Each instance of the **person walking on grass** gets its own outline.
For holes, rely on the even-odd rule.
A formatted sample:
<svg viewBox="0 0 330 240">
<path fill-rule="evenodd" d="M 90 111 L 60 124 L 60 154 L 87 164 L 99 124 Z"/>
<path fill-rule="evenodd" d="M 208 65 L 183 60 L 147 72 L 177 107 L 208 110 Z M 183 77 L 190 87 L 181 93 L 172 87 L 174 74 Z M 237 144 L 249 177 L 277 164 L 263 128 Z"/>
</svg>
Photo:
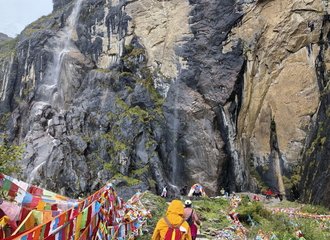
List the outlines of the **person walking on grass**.
<svg viewBox="0 0 330 240">
<path fill-rule="evenodd" d="M 192 240 L 191 235 L 189 224 L 185 221 L 184 214 L 184 207 L 183 203 L 179 200 L 173 200 L 169 205 L 165 216 L 159 219 L 157 223 L 152 236 L 151 240 Z"/>
<path fill-rule="evenodd" d="M 192 240 L 195 240 L 197 236 L 198 227 L 196 226 L 199 225 L 200 227 L 201 223 L 200 220 L 196 212 L 192 207 L 192 203 L 191 200 L 186 200 L 185 202 L 184 217 L 188 223 L 190 227 L 191 234 Z"/>
<path fill-rule="evenodd" d="M 166 184 L 163 188 L 161 195 L 161 197 L 166 198 L 167 196 L 167 191 L 168 193 L 167 188 Z"/>
</svg>

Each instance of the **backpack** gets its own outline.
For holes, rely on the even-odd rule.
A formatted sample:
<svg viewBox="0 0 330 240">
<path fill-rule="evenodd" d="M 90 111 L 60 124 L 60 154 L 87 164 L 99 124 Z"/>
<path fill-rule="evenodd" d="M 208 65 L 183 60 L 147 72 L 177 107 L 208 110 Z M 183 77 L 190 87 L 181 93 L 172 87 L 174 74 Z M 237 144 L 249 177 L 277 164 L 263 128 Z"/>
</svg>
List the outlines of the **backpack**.
<svg viewBox="0 0 330 240">
<path fill-rule="evenodd" d="M 180 231 L 180 227 L 184 221 L 184 218 L 182 221 L 179 225 L 172 225 L 169 221 L 165 215 L 164 219 L 168 227 L 168 229 L 165 236 L 164 240 L 179 240 L 183 239 L 183 232 Z"/>
<path fill-rule="evenodd" d="M 189 217 L 187 217 L 189 218 L 185 220 L 188 222 L 189 226 L 190 226 L 194 223 L 193 218 L 193 211 L 194 211 L 193 209 Z"/>
</svg>

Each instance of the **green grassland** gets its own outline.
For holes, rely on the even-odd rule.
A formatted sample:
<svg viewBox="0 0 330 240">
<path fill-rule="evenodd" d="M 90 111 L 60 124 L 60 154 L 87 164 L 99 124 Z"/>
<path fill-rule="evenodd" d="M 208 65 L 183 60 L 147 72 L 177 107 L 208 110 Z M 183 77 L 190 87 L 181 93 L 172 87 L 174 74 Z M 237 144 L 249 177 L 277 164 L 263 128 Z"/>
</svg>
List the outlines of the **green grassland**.
<svg viewBox="0 0 330 240">
<path fill-rule="evenodd" d="M 299 209 L 299 213 L 304 213 L 308 216 L 316 214 L 330 214 L 329 210 L 321 206 L 306 205 L 295 202 L 284 201 L 280 202 L 272 202 L 264 201 L 258 202 L 250 201 L 247 196 L 242 196 L 242 201 L 236 211 L 239 215 L 239 219 L 246 230 L 246 235 L 247 239 L 254 239 L 260 231 L 273 239 L 288 240 L 300 239 L 295 235 L 296 231 L 301 230 L 304 235 L 305 239 L 315 239 L 322 240 L 330 239 L 330 219 L 325 220 L 315 219 L 309 217 L 293 217 L 286 213 L 273 213 L 272 209 L 278 208 L 289 209 Z M 216 239 L 217 232 L 223 229 L 231 227 L 232 223 L 228 217 L 228 214 L 231 209 L 229 200 L 225 198 L 201 198 L 192 200 L 193 206 L 199 214 L 202 224 L 200 231 L 204 238 L 209 239 Z M 166 200 L 149 192 L 143 195 L 142 201 L 146 207 L 150 209 L 152 214 L 152 218 L 148 220 L 145 230 L 145 234 L 138 239 L 150 239 L 153 230 L 159 218 L 165 215 L 167 207 Z"/>
</svg>

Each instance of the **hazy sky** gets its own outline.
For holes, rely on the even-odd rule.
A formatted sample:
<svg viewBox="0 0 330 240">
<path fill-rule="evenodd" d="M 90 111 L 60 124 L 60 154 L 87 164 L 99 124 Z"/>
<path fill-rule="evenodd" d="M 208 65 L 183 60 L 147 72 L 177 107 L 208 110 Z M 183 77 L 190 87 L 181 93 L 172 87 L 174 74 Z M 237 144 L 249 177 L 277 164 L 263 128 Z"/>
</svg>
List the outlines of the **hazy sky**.
<svg viewBox="0 0 330 240">
<path fill-rule="evenodd" d="M 52 0 L 0 0 L 0 32 L 4 33 L 12 37 L 14 37 L 18 34 L 29 24 L 36 20 L 40 17 L 44 15 L 48 15 L 52 10 Z"/>
</svg>

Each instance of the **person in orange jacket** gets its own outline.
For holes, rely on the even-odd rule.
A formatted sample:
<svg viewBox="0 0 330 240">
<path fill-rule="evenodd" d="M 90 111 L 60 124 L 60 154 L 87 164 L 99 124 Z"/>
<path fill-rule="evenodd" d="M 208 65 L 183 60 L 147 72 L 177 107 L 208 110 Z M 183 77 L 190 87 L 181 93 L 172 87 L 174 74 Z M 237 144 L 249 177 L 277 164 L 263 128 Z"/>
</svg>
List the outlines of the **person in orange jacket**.
<svg viewBox="0 0 330 240">
<path fill-rule="evenodd" d="M 169 205 L 165 216 L 170 224 L 173 225 L 179 225 L 182 236 L 181 240 L 191 240 L 191 236 L 189 224 L 185 221 L 183 217 L 184 211 L 184 207 L 183 203 L 179 200 L 173 200 Z M 163 216 L 157 223 L 152 236 L 152 240 L 161 240 L 165 239 L 165 236 L 169 227 L 167 222 L 166 224 L 166 220 Z"/>
</svg>

